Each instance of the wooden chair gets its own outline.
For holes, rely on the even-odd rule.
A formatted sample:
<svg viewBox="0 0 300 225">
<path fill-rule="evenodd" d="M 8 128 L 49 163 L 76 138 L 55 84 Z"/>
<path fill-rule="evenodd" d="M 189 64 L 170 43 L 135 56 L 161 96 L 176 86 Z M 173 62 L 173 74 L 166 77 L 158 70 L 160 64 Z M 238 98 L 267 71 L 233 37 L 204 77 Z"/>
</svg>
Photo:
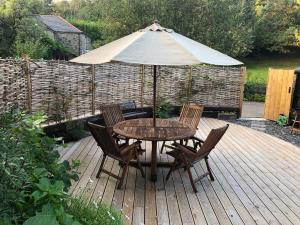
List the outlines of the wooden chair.
<svg viewBox="0 0 300 225">
<path fill-rule="evenodd" d="M 104 121 L 107 127 L 112 127 L 116 124 L 125 120 L 123 116 L 121 106 L 118 104 L 112 104 L 110 105 L 105 105 L 100 107 L 100 109 L 102 113 Z"/>
<path fill-rule="evenodd" d="M 180 168 L 184 168 L 187 170 L 192 187 L 195 193 L 197 190 L 195 184 L 197 182 L 204 177 L 209 175 L 210 178 L 213 182 L 214 178 L 211 169 L 208 162 L 208 155 L 214 148 L 220 140 L 228 128 L 230 126 L 227 124 L 226 126 L 216 129 L 212 129 L 209 134 L 205 141 L 200 145 L 198 150 L 194 150 L 194 148 L 174 142 L 175 150 L 166 153 L 175 158 L 174 162 L 169 171 L 166 178 L 168 180 L 172 171 Z M 207 167 L 207 172 L 202 175 L 194 180 L 192 176 L 191 169 L 195 163 L 203 159 L 204 159 Z"/>
<path fill-rule="evenodd" d="M 180 117 L 179 115 L 178 121 L 185 124 L 194 129 L 197 129 L 199 123 L 204 109 L 204 107 L 203 105 L 195 104 L 184 104 L 181 110 Z M 196 142 L 194 141 L 203 141 L 198 138 L 198 137 L 195 136 L 190 139 L 194 142 L 193 143 L 195 148 L 196 148 Z M 165 142 L 163 142 L 161 149 L 161 154 L 163 151 L 164 147 L 172 148 L 173 150 L 173 147 L 165 144 Z M 189 140 L 185 140 L 187 146 L 188 141 Z"/>
<path fill-rule="evenodd" d="M 125 137 L 118 135 L 113 134 L 113 130 L 112 130 L 114 125 L 125 120 L 123 116 L 121 106 L 118 104 L 113 104 L 109 105 L 105 105 L 100 107 L 104 121 L 110 132 L 114 135 L 117 140 L 117 141 L 120 145 L 120 140 L 124 140 L 127 144 L 129 143 L 129 139 Z"/>
<path fill-rule="evenodd" d="M 126 143 L 121 146 L 118 145 L 115 140 L 111 134 L 108 127 L 105 127 L 91 123 L 89 121 L 88 125 L 89 129 L 97 143 L 101 148 L 103 152 L 103 156 L 100 167 L 96 176 L 98 179 L 102 171 L 103 172 L 119 180 L 118 189 L 121 188 L 130 162 L 131 160 L 136 159 L 137 161 L 137 167 L 140 171 L 144 178 L 144 172 L 141 166 L 137 151 L 141 141 L 137 141 L 130 145 Z M 116 175 L 104 169 L 104 163 L 107 156 L 119 161 L 121 166 L 123 170 L 121 176 Z"/>
<path fill-rule="evenodd" d="M 300 129 L 298 126 L 297 128 L 297 124 L 299 127 L 300 121 L 300 111 L 295 111 L 295 118 L 291 121 L 293 122 L 292 125 L 291 129 L 291 133 L 298 132 L 300 131 Z"/>
<path fill-rule="evenodd" d="M 114 134 L 113 131 L 113 126 L 116 124 L 125 120 L 125 118 L 123 117 L 121 105 L 117 104 L 112 104 L 110 105 L 105 105 L 100 107 L 104 121 L 109 130 L 116 139 L 118 144 L 121 145 L 122 145 L 121 140 L 125 141 L 126 145 L 127 144 L 129 143 L 129 139 L 123 136 Z M 146 151 L 139 145 L 139 149 L 138 150 L 139 154 L 141 154 Z"/>
</svg>

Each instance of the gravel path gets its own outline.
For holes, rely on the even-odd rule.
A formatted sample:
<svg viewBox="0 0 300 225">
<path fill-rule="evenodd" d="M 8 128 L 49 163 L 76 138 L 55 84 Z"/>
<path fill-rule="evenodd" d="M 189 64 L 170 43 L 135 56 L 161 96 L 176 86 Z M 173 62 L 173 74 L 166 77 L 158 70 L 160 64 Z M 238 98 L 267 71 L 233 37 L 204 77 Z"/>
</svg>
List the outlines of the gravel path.
<svg viewBox="0 0 300 225">
<path fill-rule="evenodd" d="M 252 128 L 269 134 L 274 136 L 291 143 L 299 147 L 300 147 L 300 133 L 295 133 L 291 134 L 291 126 L 279 126 L 276 122 L 270 121 L 265 121 L 263 122 L 265 126 L 262 125 L 262 121 L 240 120 L 230 120 L 232 121 L 227 121 L 229 122 Z M 263 129 L 260 128 L 263 126 Z M 258 126 L 256 125 L 259 124 Z"/>
</svg>

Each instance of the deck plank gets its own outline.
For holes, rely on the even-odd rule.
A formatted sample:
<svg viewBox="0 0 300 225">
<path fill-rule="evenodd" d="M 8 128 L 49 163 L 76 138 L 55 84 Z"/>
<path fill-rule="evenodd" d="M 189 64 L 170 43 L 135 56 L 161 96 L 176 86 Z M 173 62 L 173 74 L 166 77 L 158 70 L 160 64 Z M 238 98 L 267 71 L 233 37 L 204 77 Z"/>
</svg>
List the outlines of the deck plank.
<svg viewBox="0 0 300 225">
<path fill-rule="evenodd" d="M 116 189 L 117 180 L 103 173 L 98 180 L 96 174 L 100 165 L 103 154 L 91 136 L 74 143 L 67 149 L 62 150 L 61 161 L 66 160 L 71 161 L 77 159 L 81 161 L 80 171 L 80 180 L 73 183 L 71 190 L 75 194 L 83 192 L 82 196 L 89 201 L 101 202 L 122 210 L 126 224 L 140 225 L 145 224 L 155 225 L 210 224 L 231 224 L 235 225 L 244 224 L 300 224 L 300 149 L 275 137 L 253 130 L 249 128 L 231 124 L 229 129 L 210 156 L 210 163 L 216 181 L 211 182 L 209 178 L 205 178 L 196 184 L 198 191 L 197 195 L 193 192 L 186 172 L 182 170 L 173 173 L 169 181 L 164 180 L 169 169 L 165 168 L 158 168 L 158 179 L 155 184 L 149 180 L 150 172 L 149 168 L 145 168 L 146 178 L 142 177 L 139 171 L 134 168 L 130 168 L 122 189 Z M 202 118 L 196 135 L 204 139 L 212 128 L 216 128 L 226 124 L 226 122 L 214 119 Z M 116 174 L 120 174 L 121 170 L 117 161 L 107 157 L 104 167 Z M 202 162 L 198 162 L 192 170 L 193 176 L 201 175 L 206 170 L 206 165 Z M 143 146 L 147 151 L 143 158 L 150 160 L 151 142 L 142 142 Z M 158 156 L 161 161 L 168 161 L 173 160 L 164 153 Z"/>
</svg>

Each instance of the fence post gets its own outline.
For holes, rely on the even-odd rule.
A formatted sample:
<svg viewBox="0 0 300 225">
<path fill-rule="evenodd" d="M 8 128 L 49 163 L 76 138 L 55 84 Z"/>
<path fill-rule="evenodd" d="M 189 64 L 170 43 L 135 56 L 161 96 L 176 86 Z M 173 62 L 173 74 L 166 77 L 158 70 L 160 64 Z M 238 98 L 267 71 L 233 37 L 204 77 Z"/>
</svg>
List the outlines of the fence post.
<svg viewBox="0 0 300 225">
<path fill-rule="evenodd" d="M 240 72 L 241 76 L 240 83 L 240 97 L 239 110 L 238 117 L 240 118 L 242 114 L 243 101 L 244 95 L 244 86 L 246 74 L 246 67 L 241 67 L 241 71 Z"/>
<path fill-rule="evenodd" d="M 92 69 L 91 67 L 92 71 L 92 107 L 91 105 L 92 109 L 92 115 L 95 115 L 95 65 L 92 65 Z"/>
<path fill-rule="evenodd" d="M 188 74 L 188 79 L 187 94 L 187 103 L 190 103 L 190 94 L 192 86 L 192 66 L 190 66 Z"/>
<path fill-rule="evenodd" d="M 145 69 L 144 65 L 140 65 L 140 70 L 141 86 L 141 95 L 140 97 L 141 107 L 145 106 L 144 105 L 144 69 Z"/>
<path fill-rule="evenodd" d="M 28 58 L 26 56 L 25 61 L 25 73 L 27 84 L 27 109 L 29 113 L 32 113 L 32 83 L 30 71 L 30 62 Z"/>
</svg>

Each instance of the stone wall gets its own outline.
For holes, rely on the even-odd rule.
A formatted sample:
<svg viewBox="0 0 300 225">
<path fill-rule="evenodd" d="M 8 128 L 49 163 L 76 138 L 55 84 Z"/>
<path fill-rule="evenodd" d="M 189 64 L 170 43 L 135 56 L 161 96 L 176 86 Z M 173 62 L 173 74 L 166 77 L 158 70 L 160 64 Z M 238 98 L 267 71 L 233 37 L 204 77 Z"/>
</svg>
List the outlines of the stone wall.
<svg viewBox="0 0 300 225">
<path fill-rule="evenodd" d="M 85 53 L 89 50 L 91 49 L 91 43 L 90 38 L 88 38 L 85 34 L 81 33 L 69 33 L 55 32 L 54 35 L 55 39 L 60 42 L 66 47 L 71 50 L 72 53 L 76 55 L 80 55 Z"/>
</svg>

